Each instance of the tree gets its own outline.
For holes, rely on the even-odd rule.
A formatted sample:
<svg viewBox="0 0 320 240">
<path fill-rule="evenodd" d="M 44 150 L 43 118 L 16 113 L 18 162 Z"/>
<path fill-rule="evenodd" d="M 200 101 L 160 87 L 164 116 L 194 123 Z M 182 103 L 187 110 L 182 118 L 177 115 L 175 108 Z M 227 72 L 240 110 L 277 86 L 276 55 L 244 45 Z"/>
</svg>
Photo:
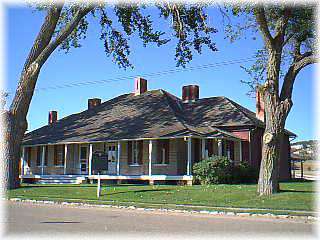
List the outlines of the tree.
<svg viewBox="0 0 320 240">
<path fill-rule="evenodd" d="M 150 43 L 154 43 L 161 47 L 172 39 L 164 38 L 165 32 L 153 30 L 151 16 L 143 14 L 145 6 L 136 4 L 126 5 L 116 5 L 108 8 L 103 4 L 96 5 L 85 3 L 56 4 L 52 2 L 38 5 L 37 10 L 46 11 L 46 16 L 25 62 L 14 98 L 8 110 L 1 111 L 1 118 L 4 124 L 4 131 L 1 146 L 1 155 L 4 165 L 4 185 L 10 189 L 19 187 L 19 162 L 21 151 L 21 143 L 27 127 L 27 122 L 26 118 L 35 87 L 41 70 L 44 64 L 53 52 L 59 47 L 67 52 L 72 48 L 81 47 L 81 41 L 85 38 L 89 24 L 88 15 L 98 20 L 101 27 L 101 33 L 100 38 L 103 42 L 106 54 L 121 68 L 132 67 L 129 57 L 130 52 L 129 39 L 132 34 L 136 33 L 145 46 Z M 156 5 L 160 12 L 159 17 L 168 20 L 172 19 L 171 30 L 175 39 L 177 39 L 175 58 L 178 66 L 183 66 L 191 60 L 194 52 L 201 53 L 202 46 L 207 46 L 211 51 L 216 51 L 215 45 L 211 40 L 211 35 L 217 31 L 206 25 L 207 16 L 204 11 L 204 7 L 199 5 L 182 5 L 166 3 Z M 114 25 L 114 17 L 121 27 Z"/>
<path fill-rule="evenodd" d="M 271 6 L 260 5 L 258 6 L 243 6 L 245 7 L 232 6 L 222 10 L 225 16 L 229 17 L 230 8 L 233 16 L 242 17 L 246 18 L 245 24 L 236 25 L 229 22 L 226 26 L 228 35 L 232 41 L 243 35 L 245 30 L 254 30 L 250 33 L 255 34 L 259 31 L 263 40 L 263 48 L 258 50 L 256 55 L 257 61 L 249 68 L 244 68 L 250 75 L 252 79 L 246 82 L 251 88 L 251 90 L 257 90 L 261 93 L 265 108 L 265 129 L 263 137 L 262 157 L 257 191 L 261 195 L 271 195 L 279 190 L 278 177 L 278 172 L 281 142 L 287 117 L 293 105 L 292 96 L 293 88 L 295 80 L 299 72 L 309 65 L 317 62 L 315 51 L 315 10 L 313 6 L 291 6 L 283 5 Z"/>
</svg>

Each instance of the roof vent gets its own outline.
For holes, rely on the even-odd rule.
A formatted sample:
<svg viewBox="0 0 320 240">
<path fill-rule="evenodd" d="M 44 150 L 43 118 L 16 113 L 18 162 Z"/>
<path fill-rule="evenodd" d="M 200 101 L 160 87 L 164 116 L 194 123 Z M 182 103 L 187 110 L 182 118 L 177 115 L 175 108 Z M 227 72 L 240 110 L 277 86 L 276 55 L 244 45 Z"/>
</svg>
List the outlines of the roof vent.
<svg viewBox="0 0 320 240">
<path fill-rule="evenodd" d="M 135 84 L 134 95 L 136 96 L 141 94 L 145 92 L 147 92 L 147 80 L 140 77 L 136 77 L 138 78 L 135 78 Z"/>
<path fill-rule="evenodd" d="M 93 99 L 88 99 L 88 109 L 93 109 L 95 107 L 100 105 L 101 103 L 101 99 L 97 98 L 91 98 Z"/>
<path fill-rule="evenodd" d="M 199 99 L 199 86 L 197 85 L 186 85 L 188 86 L 183 86 L 182 91 L 182 98 L 183 102 L 194 102 Z"/>
<path fill-rule="evenodd" d="M 58 116 L 58 115 L 57 111 L 49 111 L 48 122 L 49 125 L 54 123 L 57 122 Z"/>
</svg>

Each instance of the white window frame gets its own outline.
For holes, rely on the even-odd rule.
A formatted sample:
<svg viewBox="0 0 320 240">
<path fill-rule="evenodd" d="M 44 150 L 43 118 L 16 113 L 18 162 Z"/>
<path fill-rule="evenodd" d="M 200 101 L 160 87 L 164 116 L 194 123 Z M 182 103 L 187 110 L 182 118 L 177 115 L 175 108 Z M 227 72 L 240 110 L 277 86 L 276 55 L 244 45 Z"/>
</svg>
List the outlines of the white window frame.
<svg viewBox="0 0 320 240">
<path fill-rule="evenodd" d="M 140 166 L 139 162 L 138 161 L 139 150 L 138 145 L 138 141 L 134 140 L 136 141 L 132 141 L 132 147 L 131 151 L 132 161 L 130 165 L 131 166 Z"/>
<path fill-rule="evenodd" d="M 155 159 L 155 164 L 153 165 L 168 165 L 168 163 L 166 163 L 166 149 L 164 147 L 160 149 L 158 149 L 158 145 L 157 144 L 153 144 L 156 145 L 155 150 L 155 155 L 154 153 Z M 157 151 L 161 150 L 159 151 L 161 151 L 161 161 L 158 161 L 157 156 Z"/>
</svg>

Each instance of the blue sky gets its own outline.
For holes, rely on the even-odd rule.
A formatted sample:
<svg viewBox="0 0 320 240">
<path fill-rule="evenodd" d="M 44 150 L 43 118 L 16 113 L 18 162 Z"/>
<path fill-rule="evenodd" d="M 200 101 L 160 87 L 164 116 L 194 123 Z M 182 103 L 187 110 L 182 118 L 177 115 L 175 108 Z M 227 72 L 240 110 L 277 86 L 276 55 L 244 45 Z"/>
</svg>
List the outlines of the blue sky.
<svg viewBox="0 0 320 240">
<path fill-rule="evenodd" d="M 153 45 L 144 48 L 139 40 L 133 36 L 131 43 L 131 52 L 130 59 L 134 65 L 134 69 L 120 69 L 104 54 L 103 43 L 99 39 L 99 23 L 91 20 L 87 37 L 82 43 L 83 47 L 76 49 L 72 49 L 70 53 L 66 54 L 62 51 L 55 51 L 43 67 L 37 84 L 37 88 L 73 83 L 110 79 L 127 76 L 137 76 L 149 73 L 162 71 L 175 68 L 175 41 L 159 48 Z M 198 84 L 200 88 L 200 97 L 226 96 L 255 112 L 255 99 L 247 96 L 248 87 L 239 81 L 246 80 L 250 77 L 241 69 L 239 64 L 211 68 L 151 77 L 148 78 L 148 89 L 164 89 L 180 97 L 182 86 L 188 84 Z M 104 101 L 125 93 L 132 92 L 134 79 L 83 86 L 35 92 L 28 114 L 28 130 L 32 130 L 47 124 L 48 111 L 57 109 L 59 118 L 85 110 L 87 106 L 87 98 L 98 97 Z M 6 54 L 7 58 L 7 89 L 10 93 L 15 90 L 24 62 L 43 21 L 44 13 L 35 11 L 29 8 L 17 7 L 8 7 L 6 12 L 7 32 L 6 36 L 7 50 Z M 298 74 L 294 88 L 293 99 L 294 105 L 288 117 L 286 127 L 298 135 L 298 140 L 314 139 L 315 135 L 314 130 L 314 80 L 315 66 L 309 66 Z M 187 67 L 221 62 L 251 57 L 261 45 L 261 39 L 253 40 L 249 37 L 232 43 L 224 38 L 220 16 L 216 10 L 210 10 L 210 22 L 220 31 L 214 35 L 219 52 L 212 52 L 204 47 L 202 55 L 194 55 L 192 62 Z M 167 29 L 168 22 L 156 19 L 157 10 L 149 10 L 156 20 L 155 25 L 163 29 Z M 251 63 L 244 63 L 246 67 Z M 10 95 L 8 102 L 12 99 Z"/>
</svg>

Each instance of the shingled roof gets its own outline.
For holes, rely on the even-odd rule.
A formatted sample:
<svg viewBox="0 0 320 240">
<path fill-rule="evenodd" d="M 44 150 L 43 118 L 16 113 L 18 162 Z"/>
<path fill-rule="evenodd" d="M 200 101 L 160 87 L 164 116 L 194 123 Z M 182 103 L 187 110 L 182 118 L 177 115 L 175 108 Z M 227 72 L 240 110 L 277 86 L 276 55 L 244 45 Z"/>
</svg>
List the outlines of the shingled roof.
<svg viewBox="0 0 320 240">
<path fill-rule="evenodd" d="M 26 134 L 23 141 L 24 145 L 52 144 L 57 143 L 86 142 L 113 141 L 119 140 L 170 137 L 192 135 L 211 137 L 238 138 L 231 134 L 218 128 L 224 126 L 251 126 L 264 125 L 261 121 L 256 118 L 254 113 L 225 97 L 213 97 L 200 99 L 193 103 L 183 103 L 181 99 L 163 90 L 152 90 L 137 96 L 133 94 L 125 94 L 117 97 L 105 102 L 100 105 L 88 110 L 62 118 L 55 123 L 37 129 Z"/>
</svg>

